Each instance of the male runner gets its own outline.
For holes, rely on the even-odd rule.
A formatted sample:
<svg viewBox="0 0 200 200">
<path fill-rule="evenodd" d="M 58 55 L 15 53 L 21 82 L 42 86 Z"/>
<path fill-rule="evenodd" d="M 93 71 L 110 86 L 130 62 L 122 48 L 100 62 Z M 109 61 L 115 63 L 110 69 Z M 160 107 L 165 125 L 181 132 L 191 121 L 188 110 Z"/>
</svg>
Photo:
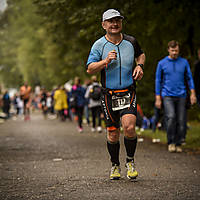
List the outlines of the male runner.
<svg viewBox="0 0 200 200">
<path fill-rule="evenodd" d="M 145 60 L 145 55 L 141 49 L 136 39 L 132 36 L 121 33 L 122 29 L 122 21 L 124 17 L 116 9 L 109 9 L 103 13 L 102 22 L 102 26 L 106 33 L 106 34 L 94 43 L 90 52 L 87 63 L 87 72 L 90 74 L 101 72 L 101 83 L 103 87 L 103 93 L 101 102 L 107 129 L 107 148 L 111 158 L 112 166 L 110 175 L 110 179 L 117 179 L 121 178 L 120 171 L 119 153 L 120 145 L 119 141 L 120 135 L 120 118 L 124 133 L 124 142 L 127 154 L 126 158 L 127 176 L 130 179 L 134 179 L 138 176 L 138 172 L 135 169 L 134 158 L 137 142 L 137 136 L 135 130 L 137 107 L 136 101 L 135 80 L 141 80 L 143 76 L 143 67 Z M 134 66 L 134 61 L 136 61 L 136 66 Z"/>
</svg>

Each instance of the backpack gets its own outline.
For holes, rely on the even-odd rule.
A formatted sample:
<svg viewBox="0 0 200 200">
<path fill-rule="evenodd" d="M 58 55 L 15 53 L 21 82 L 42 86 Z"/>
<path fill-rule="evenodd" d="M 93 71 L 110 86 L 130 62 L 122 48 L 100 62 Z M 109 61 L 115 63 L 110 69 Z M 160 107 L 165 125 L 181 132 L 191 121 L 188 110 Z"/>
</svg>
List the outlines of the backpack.
<svg viewBox="0 0 200 200">
<path fill-rule="evenodd" d="M 77 105 L 77 97 L 75 93 L 72 93 L 69 99 L 69 104 L 71 108 L 75 108 Z"/>
<path fill-rule="evenodd" d="M 90 98 L 96 101 L 99 100 L 100 100 L 101 96 L 101 89 L 102 91 L 101 86 L 97 85 L 94 85 L 90 90 L 89 94 L 89 98 Z"/>
</svg>

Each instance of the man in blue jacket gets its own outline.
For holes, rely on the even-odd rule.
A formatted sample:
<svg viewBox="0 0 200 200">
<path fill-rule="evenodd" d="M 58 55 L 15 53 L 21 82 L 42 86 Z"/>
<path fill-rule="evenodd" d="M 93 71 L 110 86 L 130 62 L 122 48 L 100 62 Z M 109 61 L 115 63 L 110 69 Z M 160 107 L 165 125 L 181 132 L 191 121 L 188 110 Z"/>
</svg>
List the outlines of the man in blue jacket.
<svg viewBox="0 0 200 200">
<path fill-rule="evenodd" d="M 172 40 L 168 44 L 168 49 L 169 55 L 162 59 L 158 64 L 156 72 L 155 90 L 156 96 L 155 106 L 160 109 L 162 101 L 163 101 L 164 110 L 165 114 L 167 131 L 168 147 L 168 152 L 182 152 L 181 144 L 181 140 L 184 133 L 185 125 L 184 127 L 185 119 L 186 89 L 185 80 L 186 78 L 190 91 L 190 98 L 191 104 L 196 103 L 196 98 L 193 79 L 189 64 L 187 60 L 179 56 L 179 45 L 177 41 Z"/>
</svg>

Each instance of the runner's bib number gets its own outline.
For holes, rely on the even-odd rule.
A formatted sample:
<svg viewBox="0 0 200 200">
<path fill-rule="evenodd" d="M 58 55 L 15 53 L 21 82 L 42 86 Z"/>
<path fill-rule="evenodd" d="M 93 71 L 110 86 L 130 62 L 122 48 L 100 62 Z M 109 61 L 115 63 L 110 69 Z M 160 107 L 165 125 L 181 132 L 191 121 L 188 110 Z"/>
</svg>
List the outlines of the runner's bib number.
<svg viewBox="0 0 200 200">
<path fill-rule="evenodd" d="M 128 95 L 123 96 L 119 96 L 113 95 L 112 98 L 112 110 L 114 111 L 121 110 L 127 108 L 131 107 L 130 106 L 130 93 L 126 94 Z"/>
</svg>

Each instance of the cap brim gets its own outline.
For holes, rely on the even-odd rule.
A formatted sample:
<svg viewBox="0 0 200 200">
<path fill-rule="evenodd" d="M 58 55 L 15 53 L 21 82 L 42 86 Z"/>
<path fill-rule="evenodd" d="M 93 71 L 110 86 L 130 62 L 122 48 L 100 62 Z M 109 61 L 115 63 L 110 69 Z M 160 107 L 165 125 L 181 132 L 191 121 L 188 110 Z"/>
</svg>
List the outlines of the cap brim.
<svg viewBox="0 0 200 200">
<path fill-rule="evenodd" d="M 122 19 L 124 19 L 124 17 L 120 15 L 118 15 L 114 16 L 108 17 L 105 19 L 102 20 L 104 21 L 114 18 L 118 17 Z"/>
</svg>

